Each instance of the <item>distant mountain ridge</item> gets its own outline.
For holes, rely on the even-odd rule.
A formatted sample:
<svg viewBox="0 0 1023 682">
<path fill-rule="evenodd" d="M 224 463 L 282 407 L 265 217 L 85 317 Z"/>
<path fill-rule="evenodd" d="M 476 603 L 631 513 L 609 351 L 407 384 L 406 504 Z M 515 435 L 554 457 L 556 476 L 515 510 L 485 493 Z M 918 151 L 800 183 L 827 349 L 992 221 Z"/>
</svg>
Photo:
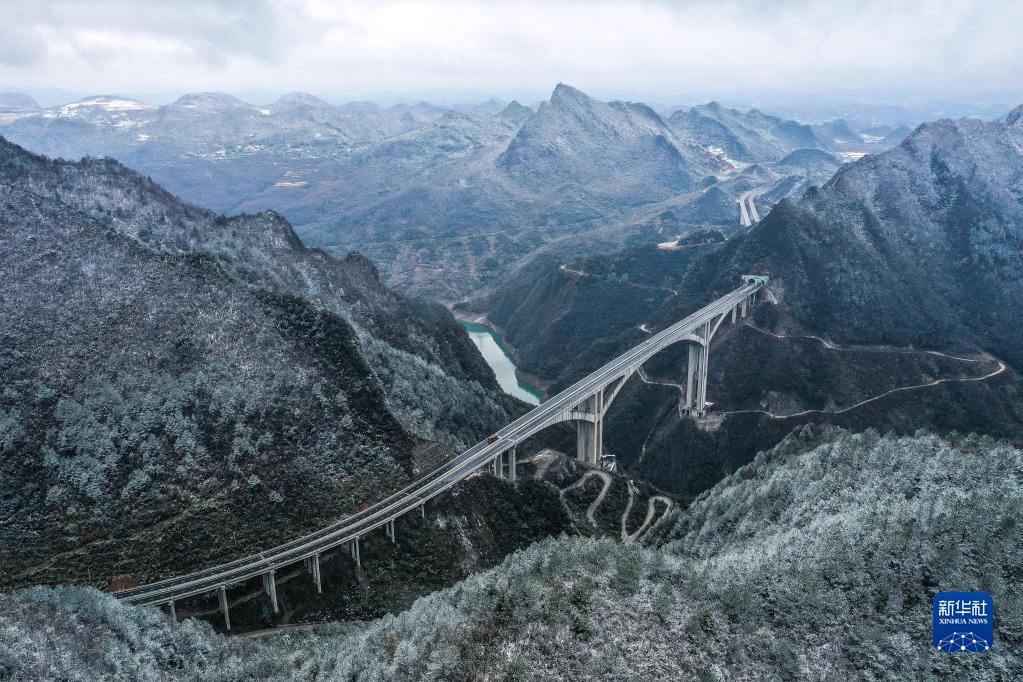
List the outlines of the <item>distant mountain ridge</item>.
<svg viewBox="0 0 1023 682">
<path fill-rule="evenodd" d="M 724 107 L 715 101 L 686 111 L 676 111 L 668 121 L 678 133 L 686 139 L 701 141 L 720 147 L 732 158 L 743 162 L 773 161 L 797 149 L 808 148 L 828 149 L 827 143 L 816 135 L 810 127 L 765 114 L 755 109 L 745 113 Z"/>
<path fill-rule="evenodd" d="M 228 213 L 276 210 L 289 219 L 303 239 L 340 257 L 357 248 L 381 267 L 385 281 L 399 290 L 451 302 L 486 290 L 543 249 L 588 249 L 637 237 L 664 239 L 709 225 L 726 230 L 739 229 L 738 203 L 728 212 L 726 200 L 707 213 L 695 202 L 707 186 L 717 183 L 727 201 L 752 190 L 762 214 L 781 197 L 796 195 L 827 178 L 825 167 L 771 166 L 788 153 L 806 146 L 826 149 L 810 128 L 753 110 L 744 114 L 712 103 L 665 120 L 646 104 L 602 101 L 562 83 L 536 111 L 518 104 L 493 101 L 457 110 L 424 102 L 381 108 L 365 102 L 336 107 L 308 93 L 292 92 L 271 103 L 255 106 L 223 93 L 191 93 L 161 108 L 117 97 L 92 98 L 60 107 L 12 114 L 0 124 L 0 133 L 32 150 L 55 157 L 110 156 L 151 177 L 176 194 L 198 204 Z"/>
<path fill-rule="evenodd" d="M 8 92 L 0 92 L 0 112 L 5 111 L 14 111 L 38 109 L 40 105 L 31 97 L 22 93 Z"/>
</svg>

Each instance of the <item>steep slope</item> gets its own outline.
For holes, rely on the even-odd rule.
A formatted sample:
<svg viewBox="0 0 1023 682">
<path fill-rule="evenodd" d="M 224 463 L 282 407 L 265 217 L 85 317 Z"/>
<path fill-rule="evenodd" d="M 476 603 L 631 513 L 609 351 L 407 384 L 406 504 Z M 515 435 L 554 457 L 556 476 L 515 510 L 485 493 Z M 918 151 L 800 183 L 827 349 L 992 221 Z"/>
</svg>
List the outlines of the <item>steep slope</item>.
<svg viewBox="0 0 1023 682">
<path fill-rule="evenodd" d="M 724 107 L 715 101 L 686 111 L 682 110 L 676 111 L 669 119 L 669 123 L 682 139 L 706 146 L 713 146 L 722 150 L 728 158 L 748 163 L 752 162 L 773 161 L 797 149 L 810 148 L 827 149 L 827 143 L 808 126 L 765 114 L 755 109 L 745 113 Z"/>
<path fill-rule="evenodd" d="M 216 679 L 258 678 L 449 679 L 915 679 L 928 677 L 1012 679 L 1023 674 L 1019 647 L 1021 591 L 1017 577 L 1023 565 L 1014 532 L 1023 522 L 1023 490 L 1018 474 L 1023 468 L 1020 450 L 976 437 L 949 441 L 926 435 L 900 439 L 867 434 L 827 436 L 821 444 L 795 437 L 743 468 L 696 501 L 677 524 L 676 541 L 661 550 L 581 539 L 549 540 L 509 557 L 500 567 L 417 602 L 409 611 L 360 626 L 341 624 L 307 634 L 285 635 L 257 642 L 223 638 L 191 622 L 175 626 L 152 609 L 128 607 L 91 591 L 36 589 L 0 599 L 0 670 L 15 676 L 61 677 L 80 670 L 94 677 L 136 671 L 152 676 Z M 947 655 L 930 647 L 931 600 L 937 591 L 961 588 L 990 591 L 998 608 L 994 645 L 985 655 Z M 986 523 L 962 524 L 962 518 L 985 519 Z"/>
<path fill-rule="evenodd" d="M 0 140 L 0 220 L 8 237 L 0 248 L 0 268 L 7 276 L 0 304 L 0 371 L 7 389 L 0 401 L 4 469 L 0 473 L 0 505 L 4 519 L 1 563 L 5 582 L 73 581 L 101 584 L 122 572 L 144 579 L 205 565 L 295 536 L 400 485 L 432 461 L 423 458 L 430 439 L 455 448 L 482 437 L 516 410 L 449 313 L 433 305 L 406 302 L 382 287 L 371 264 L 357 255 L 340 262 L 303 246 L 287 223 L 274 214 L 225 218 L 181 203 L 147 180 L 111 161 L 53 162 Z"/>
<path fill-rule="evenodd" d="M 1023 126 L 966 120 L 942 121 L 922 126 L 895 149 L 846 166 L 819 190 L 811 190 L 799 203 L 783 202 L 749 235 L 739 238 L 693 271 L 685 290 L 691 294 L 710 283 L 718 292 L 730 286 L 741 271 L 762 270 L 775 276 L 784 305 L 806 329 L 826 332 L 844 341 L 951 347 L 967 343 L 984 348 L 1018 366 L 1023 366 L 1023 347 L 1017 342 L 1023 332 L 1023 192 L 1019 171 L 1023 164 Z"/>
<path fill-rule="evenodd" d="M 899 147 L 843 167 L 831 181 L 797 201 L 784 201 L 750 231 L 721 243 L 687 247 L 681 242 L 666 244 L 683 250 L 674 255 L 647 246 L 613 255 L 548 262 L 511 280 L 488 300 L 487 314 L 516 349 L 520 368 L 554 387 L 567 385 L 642 339 L 735 287 L 741 273 L 770 274 L 777 305 L 760 306 L 751 326 L 724 332 L 711 355 L 710 393 L 716 411 L 729 414 L 709 432 L 678 416 L 679 386 L 686 382 L 684 349 L 664 353 L 628 385 L 612 409 L 605 430 L 606 447 L 627 471 L 684 497 L 701 491 L 803 422 L 831 422 L 858 429 L 873 425 L 906 433 L 925 426 L 942 431 L 973 430 L 1023 440 L 1023 402 L 1019 400 L 1023 303 L 1019 167 L 1023 167 L 1019 127 L 965 120 L 924 125 Z M 921 351 L 944 351 L 954 359 Z"/>
<path fill-rule="evenodd" d="M 564 191 L 564 186 L 581 186 L 595 196 L 627 203 L 645 202 L 691 188 L 710 168 L 709 159 L 697 164 L 686 155 L 701 153 L 699 149 L 685 149 L 655 112 L 645 105 L 619 102 L 600 102 L 565 84 L 559 84 L 553 92 L 550 101 L 542 104 L 534 117 L 529 118 L 496 161 L 498 166 L 526 187 L 547 194 Z"/>
</svg>

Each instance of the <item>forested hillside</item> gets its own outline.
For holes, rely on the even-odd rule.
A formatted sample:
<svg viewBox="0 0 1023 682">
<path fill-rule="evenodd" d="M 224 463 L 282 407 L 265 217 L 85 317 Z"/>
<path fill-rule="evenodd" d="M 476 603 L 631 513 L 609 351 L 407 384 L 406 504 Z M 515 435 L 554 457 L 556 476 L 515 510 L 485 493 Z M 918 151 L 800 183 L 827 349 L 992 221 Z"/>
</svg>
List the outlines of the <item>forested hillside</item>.
<svg viewBox="0 0 1023 682">
<path fill-rule="evenodd" d="M 1023 166 L 1023 124 L 961 120 L 924 124 L 896 148 L 843 167 L 828 183 L 796 202 L 782 202 L 746 237 L 732 241 L 715 256 L 702 260 L 687 277 L 679 303 L 702 296 L 709 287 L 718 292 L 730 288 L 742 271 L 771 273 L 783 305 L 805 329 L 826 332 L 846 342 L 953 346 L 969 344 L 989 350 L 1019 367 L 1023 365 L 1023 263 L 1023 188 L 1018 170 Z"/>
<path fill-rule="evenodd" d="M 670 349 L 647 363 L 646 376 L 633 378 L 609 413 L 605 445 L 629 471 L 683 496 L 695 494 L 775 443 L 798 424 L 827 421 L 858 430 L 872 426 L 911 434 L 917 428 L 982 432 L 1023 441 L 1020 370 L 1023 365 L 1023 231 L 1023 189 L 1018 174 L 1023 165 L 1023 129 L 1012 113 L 1001 122 L 941 121 L 922 126 L 896 148 L 842 167 L 831 180 L 796 200 L 784 200 L 748 232 L 731 238 L 635 247 L 610 255 L 545 261 L 511 279 L 488 300 L 488 314 L 518 352 L 519 367 L 555 387 L 566 386 L 622 351 L 734 288 L 744 272 L 770 275 L 772 296 L 755 311 L 751 327 L 723 327 L 711 352 L 709 398 L 715 412 L 729 414 L 707 431 L 678 416 L 679 384 L 685 384 L 685 348 Z M 808 151 L 802 163 L 814 163 Z"/>
<path fill-rule="evenodd" d="M 807 428 L 736 472 L 695 501 L 676 526 L 674 542 L 657 549 L 582 539 L 549 540 L 509 557 L 501 566 L 417 602 L 409 611 L 364 625 L 334 625 L 310 634 L 286 635 L 254 642 L 221 637 L 193 622 L 175 626 L 157 610 L 125 606 L 93 591 L 35 589 L 0 598 L 0 671 L 15 677 L 90 677 L 131 674 L 187 679 L 581 679 L 921 679 L 926 678 L 1013 679 L 1022 675 L 1023 594 L 1019 579 L 1023 565 L 1017 534 L 1023 522 L 1023 453 L 1003 443 L 973 436 L 944 439 L 924 434 L 900 438 L 873 433 L 812 435 Z M 993 594 L 997 614 L 994 647 L 982 656 L 957 656 L 934 652 L 930 644 L 931 599 L 938 590 L 983 590 Z"/>
<path fill-rule="evenodd" d="M 152 183 L 112 161 L 50 162 L 0 139 L 0 272 L 5 273 L 0 305 L 0 460 L 1 565 L 3 583 L 73 582 L 103 585 L 121 573 L 142 580 L 203 566 L 291 538 L 385 494 L 443 455 L 431 442 L 456 449 L 481 438 L 522 408 L 500 391 L 492 374 L 452 316 L 440 306 L 401 299 L 381 285 L 372 263 L 354 254 L 341 261 L 304 246 L 286 221 L 272 213 L 226 218 L 182 203 Z"/>
</svg>

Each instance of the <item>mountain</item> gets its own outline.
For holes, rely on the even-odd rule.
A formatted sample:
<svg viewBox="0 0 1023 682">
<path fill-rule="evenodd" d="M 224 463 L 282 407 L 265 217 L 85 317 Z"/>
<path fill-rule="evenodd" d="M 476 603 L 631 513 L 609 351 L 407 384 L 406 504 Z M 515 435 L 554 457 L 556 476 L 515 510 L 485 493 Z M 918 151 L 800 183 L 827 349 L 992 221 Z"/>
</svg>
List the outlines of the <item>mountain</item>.
<svg viewBox="0 0 1023 682">
<path fill-rule="evenodd" d="M 638 202 L 641 196 L 656 198 L 692 188 L 710 167 L 709 159 L 700 164 L 693 163 L 685 153 L 696 151 L 684 149 L 662 119 L 646 105 L 617 102 L 600 102 L 565 84 L 559 84 L 553 92 L 550 101 L 541 105 L 535 116 L 527 120 L 496 161 L 498 167 L 527 187 L 545 192 L 560 191 L 564 185 L 583 186 L 589 192 L 629 203 Z"/>
<path fill-rule="evenodd" d="M 31 110 L 39 109 L 40 105 L 31 97 L 22 93 L 10 92 L 0 92 L 0 112 Z"/>
<path fill-rule="evenodd" d="M 815 130 L 820 137 L 831 142 L 840 144 L 845 143 L 863 142 L 860 134 L 851 129 L 848 122 L 844 119 L 840 118 L 815 126 Z"/>
<path fill-rule="evenodd" d="M 316 109 L 328 109 L 332 106 L 325 101 L 309 93 L 295 91 L 284 95 L 268 106 L 271 111 L 282 111 L 304 107 L 308 107 Z"/>
<path fill-rule="evenodd" d="M 924 124 L 896 148 L 842 167 L 824 186 L 811 189 L 799 200 L 784 200 L 749 233 L 740 235 L 696 263 L 678 281 L 680 307 L 731 289 L 741 272 L 766 272 L 778 286 L 781 304 L 805 330 L 824 332 L 843 342 L 955 347 L 965 345 L 987 349 L 1016 365 L 1023 365 L 1018 344 L 1023 307 L 1023 269 L 1021 189 L 1015 172 L 1023 163 L 1020 126 L 964 119 Z M 808 157 L 799 152 L 805 165 L 828 157 Z M 796 155 L 779 162 L 783 165 L 797 163 Z"/>
<path fill-rule="evenodd" d="M 518 102 L 513 100 L 496 115 L 498 119 L 513 127 L 518 127 L 527 119 L 533 115 L 534 111 Z"/>
<path fill-rule="evenodd" d="M 882 144 L 893 146 L 901 143 L 913 130 L 907 126 L 903 125 L 895 128 L 882 139 Z"/>
<path fill-rule="evenodd" d="M 1016 126 L 1023 125 L 1023 105 L 1020 105 L 1005 115 L 1001 122 L 1008 126 Z"/>
<path fill-rule="evenodd" d="M 1023 674 L 1018 648 L 1021 556 L 1013 531 L 1023 523 L 1023 486 L 1016 472 L 1023 470 L 1023 453 L 1007 445 L 972 436 L 947 440 L 925 434 L 901 438 L 870 433 L 810 435 L 806 429 L 734 473 L 682 512 L 669 545 L 651 548 L 605 540 L 570 538 L 544 541 L 508 558 L 498 567 L 416 602 L 408 611 L 367 623 L 329 625 L 310 632 L 255 639 L 219 636 L 203 623 L 174 624 L 157 609 L 125 605 L 93 590 L 38 588 L 0 597 L 0 670 L 15 678 L 116 677 L 123 674 L 168 679 L 448 679 L 919 679 L 928 677 L 1014 679 Z M 991 592 L 997 609 L 994 645 L 982 655 L 949 655 L 933 651 L 930 627 L 934 592 L 961 587 Z M 962 518 L 986 520 L 964 525 Z"/>
<path fill-rule="evenodd" d="M 491 98 L 483 102 L 456 104 L 449 107 L 453 110 L 466 113 L 484 116 L 492 116 L 498 114 L 507 108 L 510 102 L 496 98 Z"/>
<path fill-rule="evenodd" d="M 707 211 L 695 204 L 709 184 L 723 181 L 720 191 L 734 202 L 742 192 L 756 191 L 764 214 L 771 203 L 825 178 L 809 178 L 802 169 L 761 167 L 744 176 L 710 137 L 685 136 L 642 103 L 600 102 L 562 83 L 535 112 L 514 102 L 498 110 L 495 102 L 457 112 L 426 103 L 381 108 L 364 104 L 336 107 L 305 93 L 293 93 L 260 108 L 221 93 L 193 93 L 159 108 L 120 98 L 94 98 L 1 121 L 0 132 L 33 151 L 59 157 L 112 156 L 190 201 L 226 213 L 280 210 L 304 240 L 340 257 L 356 248 L 381 266 L 385 283 L 403 291 L 451 302 L 484 292 L 540 253 L 602 249 L 641 237 L 663 239 L 708 226 L 739 229 L 737 203 L 728 217 L 724 200 Z M 796 124 L 756 113 L 736 114 L 744 131 L 772 149 L 760 162 L 768 165 L 781 158 L 804 131 Z M 734 114 L 712 106 L 722 120 L 730 122 Z"/>
<path fill-rule="evenodd" d="M 810 127 L 795 122 L 764 114 L 755 109 L 745 113 L 724 107 L 716 101 L 687 110 L 676 111 L 668 120 L 673 129 L 684 139 L 719 149 L 728 158 L 742 162 L 774 161 L 794 150 L 804 148 L 827 149 L 827 143 L 818 137 Z"/>
<path fill-rule="evenodd" d="M 204 92 L 202 93 L 191 93 L 183 95 L 169 106 L 176 108 L 196 110 L 196 113 L 218 113 L 231 110 L 255 108 L 252 105 L 226 93 L 212 92 Z"/>
<path fill-rule="evenodd" d="M 678 415 L 679 389 L 685 378 L 684 348 L 663 352 L 626 386 L 605 423 L 605 448 L 629 475 L 647 480 L 680 496 L 694 496 L 802 423 L 830 422 L 857 429 L 873 426 L 909 433 L 918 428 L 983 432 L 1023 440 L 1023 407 L 1018 400 L 1023 310 L 1022 215 L 1017 168 L 1023 167 L 1019 126 L 963 120 L 925 124 L 897 148 L 844 165 L 824 186 L 807 190 L 801 199 L 785 199 L 748 232 L 688 243 L 683 239 L 606 254 L 539 260 L 509 279 L 475 309 L 502 330 L 521 368 L 555 390 L 571 383 L 644 338 L 734 288 L 742 273 L 768 273 L 776 300 L 758 307 L 751 326 L 724 327 L 711 354 L 709 393 L 719 412 L 735 412 L 703 429 Z M 787 163 L 813 164 L 801 151 Z"/>
<path fill-rule="evenodd" d="M 904 345 L 929 345 L 940 339 L 945 346 L 966 342 L 987 349 L 1017 366 L 1023 366 L 1023 350 L 1016 341 L 1023 330 L 1023 191 L 1017 177 L 1023 158 L 1021 127 L 964 119 L 924 124 L 896 148 L 843 167 L 830 181 L 798 202 L 782 202 L 748 237 L 737 240 L 720 254 L 731 262 L 707 262 L 707 267 L 723 266 L 717 280 L 722 287 L 732 285 L 727 276 L 741 268 L 767 268 L 784 289 L 785 304 L 806 328 L 824 331 L 849 342 L 873 341 Z"/>
<path fill-rule="evenodd" d="M 799 149 L 788 154 L 776 162 L 776 166 L 789 167 L 810 172 L 823 172 L 829 177 L 842 166 L 842 160 L 825 151 L 817 149 Z"/>
<path fill-rule="evenodd" d="M 225 217 L 182 203 L 149 180 L 110 160 L 51 161 L 0 139 L 0 221 L 7 236 L 0 248 L 0 270 L 9 275 L 0 302 L 0 373 L 7 388 L 0 400 L 0 509 L 4 518 L 0 555 L 5 585 L 50 582 L 103 584 L 121 573 L 145 580 L 204 566 L 297 536 L 403 484 L 453 449 L 479 440 L 522 408 L 499 390 L 496 380 L 454 318 L 440 306 L 401 298 L 383 286 L 372 263 L 355 253 L 340 261 L 303 244 L 286 220 L 271 212 Z"/>
</svg>

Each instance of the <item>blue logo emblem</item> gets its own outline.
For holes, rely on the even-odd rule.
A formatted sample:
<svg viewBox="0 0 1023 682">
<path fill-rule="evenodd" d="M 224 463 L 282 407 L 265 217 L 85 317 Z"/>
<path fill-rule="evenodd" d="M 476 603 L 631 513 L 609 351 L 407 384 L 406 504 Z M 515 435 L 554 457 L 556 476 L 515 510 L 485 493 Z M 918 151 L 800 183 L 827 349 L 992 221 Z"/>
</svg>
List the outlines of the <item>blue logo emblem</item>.
<svg viewBox="0 0 1023 682">
<path fill-rule="evenodd" d="M 933 644 L 937 650 L 950 653 L 978 653 L 986 651 L 993 645 L 994 625 L 994 606 L 991 594 L 984 592 L 940 592 L 933 599 Z"/>
</svg>

